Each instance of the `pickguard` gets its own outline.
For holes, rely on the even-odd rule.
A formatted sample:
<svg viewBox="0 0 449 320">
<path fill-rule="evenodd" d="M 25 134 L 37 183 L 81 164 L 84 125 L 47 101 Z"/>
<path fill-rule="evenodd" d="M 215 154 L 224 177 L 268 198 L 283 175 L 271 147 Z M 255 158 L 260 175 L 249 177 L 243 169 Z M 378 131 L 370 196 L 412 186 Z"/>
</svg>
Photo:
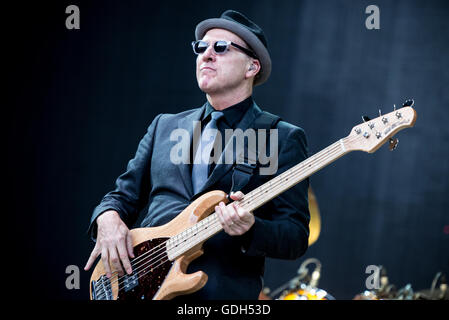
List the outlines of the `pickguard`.
<svg viewBox="0 0 449 320">
<path fill-rule="evenodd" d="M 133 265 L 133 274 L 127 275 L 123 278 L 119 287 L 118 300 L 138 300 L 147 299 L 151 301 L 161 286 L 174 263 L 168 259 L 164 242 L 169 238 L 156 238 L 141 243 L 134 247 L 135 258 L 131 262 Z"/>
</svg>

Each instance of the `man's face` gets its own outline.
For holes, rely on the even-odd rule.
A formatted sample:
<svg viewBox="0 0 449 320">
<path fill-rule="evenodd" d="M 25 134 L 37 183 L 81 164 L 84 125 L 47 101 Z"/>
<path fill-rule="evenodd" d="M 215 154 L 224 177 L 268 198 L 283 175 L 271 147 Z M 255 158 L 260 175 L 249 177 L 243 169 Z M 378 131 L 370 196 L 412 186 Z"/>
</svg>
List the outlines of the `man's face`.
<svg viewBox="0 0 449 320">
<path fill-rule="evenodd" d="M 223 54 L 216 54 L 213 49 L 213 45 L 217 40 L 231 41 L 246 48 L 249 48 L 242 39 L 233 33 L 223 29 L 210 29 L 204 36 L 202 40 L 208 42 L 209 46 L 205 52 L 197 56 L 196 65 L 196 73 L 198 84 L 201 90 L 208 94 L 221 93 L 225 93 L 243 85 L 251 58 L 241 51 L 233 46 L 229 46 L 229 50 Z"/>
</svg>

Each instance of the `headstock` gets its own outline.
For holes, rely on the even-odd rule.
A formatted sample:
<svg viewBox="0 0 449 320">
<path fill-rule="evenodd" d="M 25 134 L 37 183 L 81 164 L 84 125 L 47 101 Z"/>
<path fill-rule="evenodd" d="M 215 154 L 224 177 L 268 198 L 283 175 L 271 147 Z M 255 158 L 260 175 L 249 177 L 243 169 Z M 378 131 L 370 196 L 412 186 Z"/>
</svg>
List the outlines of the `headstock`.
<svg viewBox="0 0 449 320">
<path fill-rule="evenodd" d="M 417 117 L 416 111 L 412 107 L 414 103 L 413 100 L 407 100 L 400 109 L 395 110 L 387 114 L 381 115 L 374 119 L 370 119 L 366 116 L 362 117 L 364 122 L 352 128 L 351 132 L 345 140 L 345 147 L 349 150 L 359 150 L 371 153 L 375 151 L 386 142 L 389 141 L 390 145 L 390 150 L 394 150 L 398 142 L 398 139 L 393 139 L 392 136 L 401 130 L 413 126 Z"/>
</svg>

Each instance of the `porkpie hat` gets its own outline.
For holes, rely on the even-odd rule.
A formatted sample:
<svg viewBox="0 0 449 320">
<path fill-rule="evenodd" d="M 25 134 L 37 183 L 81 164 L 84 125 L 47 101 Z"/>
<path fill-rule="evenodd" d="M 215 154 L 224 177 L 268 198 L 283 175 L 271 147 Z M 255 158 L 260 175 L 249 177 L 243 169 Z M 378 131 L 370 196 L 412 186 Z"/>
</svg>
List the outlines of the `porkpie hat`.
<svg viewBox="0 0 449 320">
<path fill-rule="evenodd" d="M 195 34 L 196 40 L 202 39 L 207 31 L 214 28 L 226 29 L 237 35 L 245 41 L 250 48 L 256 55 L 261 65 L 260 73 L 255 77 L 254 86 L 264 83 L 268 78 L 271 72 L 271 59 L 267 47 L 267 41 L 262 29 L 257 25 L 241 13 L 233 10 L 227 10 L 222 14 L 220 18 L 213 18 L 202 21 L 196 27 Z"/>
</svg>

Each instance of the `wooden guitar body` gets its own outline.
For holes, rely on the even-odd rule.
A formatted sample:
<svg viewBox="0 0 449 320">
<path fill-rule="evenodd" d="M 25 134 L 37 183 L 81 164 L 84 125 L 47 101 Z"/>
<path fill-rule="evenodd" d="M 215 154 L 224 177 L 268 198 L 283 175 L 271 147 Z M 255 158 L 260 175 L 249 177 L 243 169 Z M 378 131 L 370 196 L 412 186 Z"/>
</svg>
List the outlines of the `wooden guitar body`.
<svg viewBox="0 0 449 320">
<path fill-rule="evenodd" d="M 223 191 L 212 191 L 203 195 L 194 201 L 175 218 L 163 226 L 148 228 L 137 228 L 131 230 L 135 258 L 131 260 L 133 267 L 133 274 L 120 277 L 114 269 L 111 279 L 107 279 L 105 270 L 101 260 L 97 263 L 90 280 L 90 298 L 96 300 L 125 300 L 148 299 L 160 300 L 171 299 L 180 295 L 192 293 L 199 290 L 206 284 L 208 277 L 204 272 L 200 271 L 190 274 L 186 274 L 187 268 L 191 261 L 203 254 L 202 247 L 203 241 L 190 249 L 172 261 L 168 258 L 165 246 L 165 240 L 182 233 L 215 211 L 214 207 L 221 201 L 228 202 L 226 195 Z"/>
</svg>

